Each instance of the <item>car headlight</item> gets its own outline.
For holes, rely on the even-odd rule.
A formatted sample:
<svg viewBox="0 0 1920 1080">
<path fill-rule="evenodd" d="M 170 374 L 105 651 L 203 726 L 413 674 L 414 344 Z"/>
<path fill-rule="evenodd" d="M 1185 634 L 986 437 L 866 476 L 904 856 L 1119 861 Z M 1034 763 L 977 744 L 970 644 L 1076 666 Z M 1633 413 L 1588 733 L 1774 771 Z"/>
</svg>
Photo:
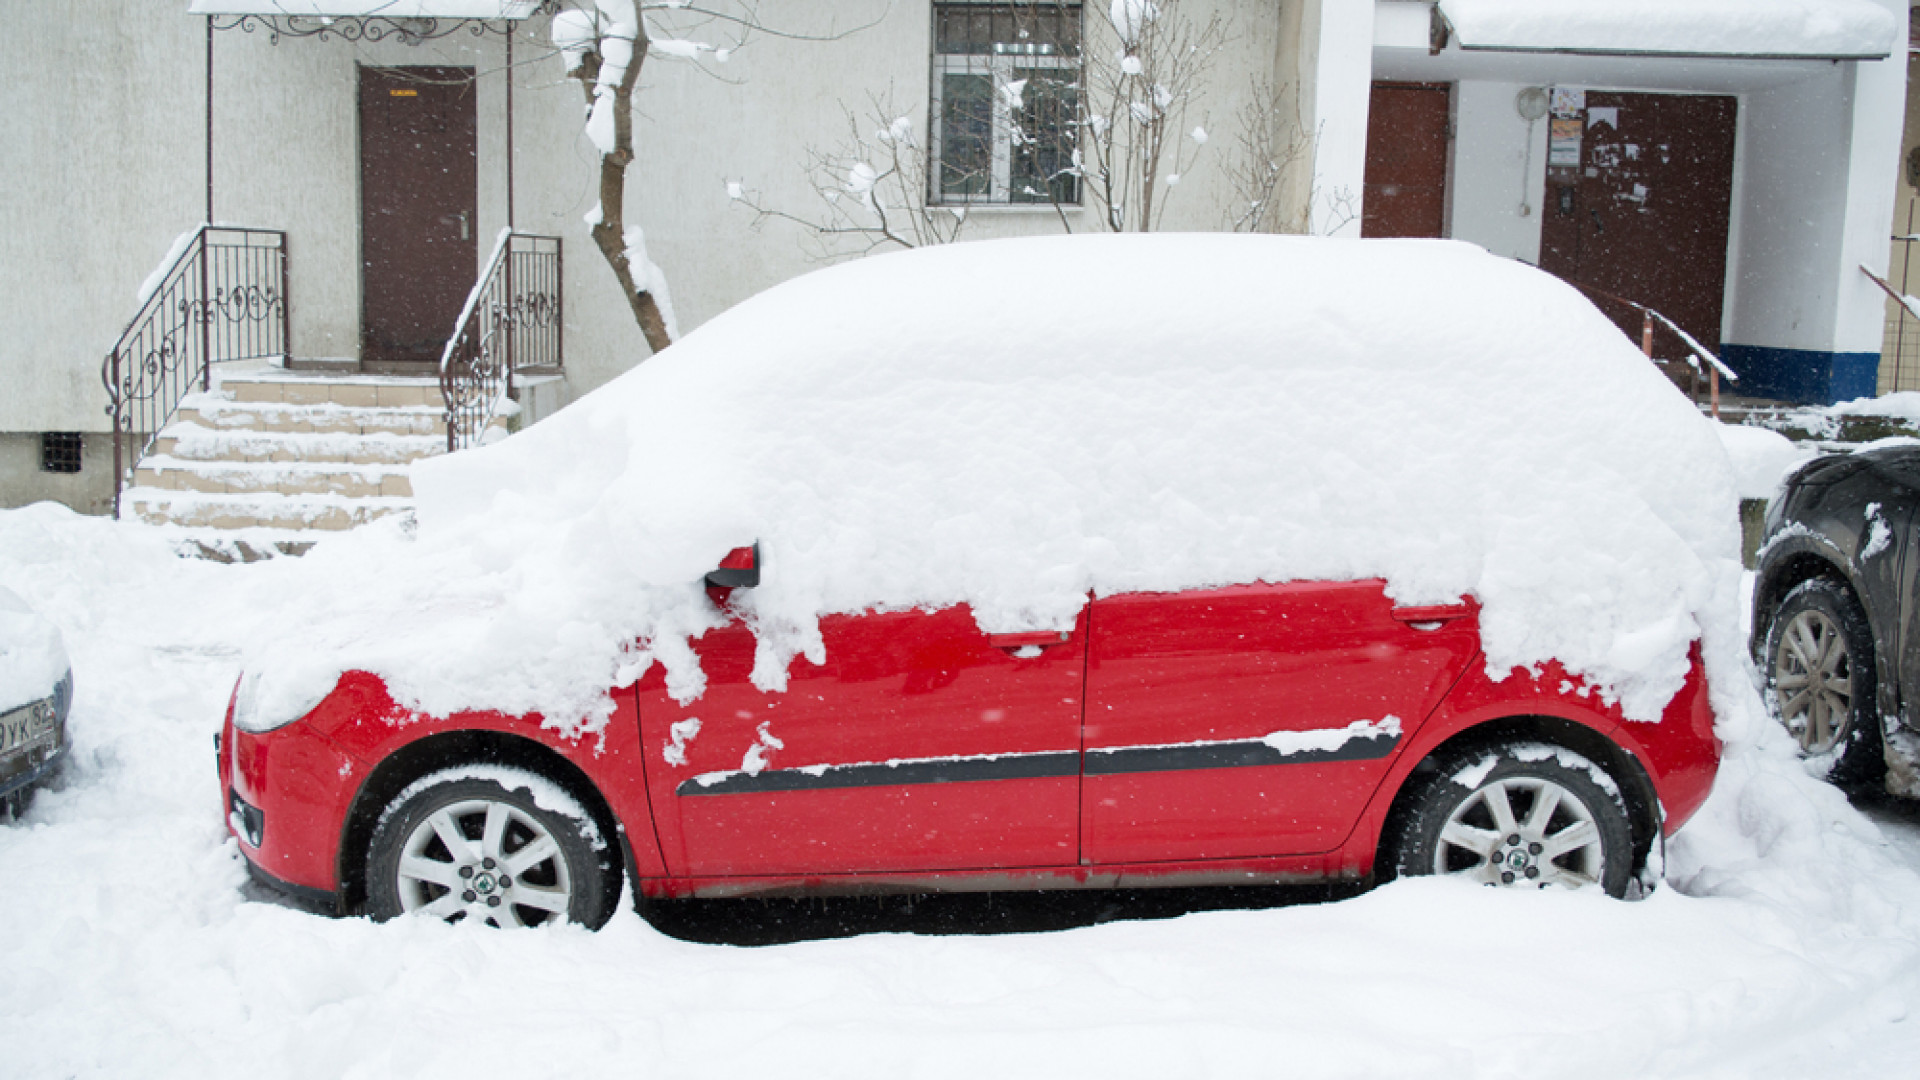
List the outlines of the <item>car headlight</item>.
<svg viewBox="0 0 1920 1080">
<path fill-rule="evenodd" d="M 266 672 L 254 671 L 243 674 L 235 697 L 233 717 L 235 728 L 253 734 L 263 734 L 286 726 L 312 712 L 333 689 L 333 679 L 268 677 Z"/>
</svg>

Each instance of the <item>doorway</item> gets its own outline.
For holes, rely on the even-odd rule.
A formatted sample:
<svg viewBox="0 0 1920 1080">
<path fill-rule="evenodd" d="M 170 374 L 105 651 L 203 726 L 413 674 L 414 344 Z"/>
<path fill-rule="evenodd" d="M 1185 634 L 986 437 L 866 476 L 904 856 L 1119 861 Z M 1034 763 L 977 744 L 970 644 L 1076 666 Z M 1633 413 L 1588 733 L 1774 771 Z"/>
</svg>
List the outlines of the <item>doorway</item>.
<svg viewBox="0 0 1920 1080">
<path fill-rule="evenodd" d="M 362 289 L 361 364 L 364 371 L 419 375 L 435 369 L 476 276 L 477 181 L 476 114 L 473 69 L 458 67 L 379 68 L 359 67 Z"/>
<path fill-rule="evenodd" d="M 1549 169 L 1540 266 L 1562 279 L 1653 307 L 1717 354 L 1720 347 L 1735 139 L 1735 97 L 1586 91 L 1580 118 L 1579 168 Z M 1602 301 L 1597 305 L 1637 343 L 1641 340 L 1641 314 L 1620 304 Z"/>
<path fill-rule="evenodd" d="M 1361 226 L 1362 237 L 1444 237 L 1446 221 L 1446 188 L 1451 130 L 1451 94 L 1449 84 L 1374 82 L 1371 89 Z"/>
</svg>

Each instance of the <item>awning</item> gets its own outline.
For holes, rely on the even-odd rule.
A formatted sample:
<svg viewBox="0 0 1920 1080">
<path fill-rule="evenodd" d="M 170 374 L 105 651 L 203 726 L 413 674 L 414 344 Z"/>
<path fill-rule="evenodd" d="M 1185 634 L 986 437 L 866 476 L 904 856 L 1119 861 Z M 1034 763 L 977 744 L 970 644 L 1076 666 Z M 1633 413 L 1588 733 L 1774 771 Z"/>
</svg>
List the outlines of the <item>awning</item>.
<svg viewBox="0 0 1920 1080">
<path fill-rule="evenodd" d="M 1900 47 L 1904 36 L 1896 15 L 1870 0 L 1439 0 L 1438 8 L 1451 30 L 1453 43 L 1463 50 L 1575 53 L 1603 55 L 1855 60 L 1883 59 Z"/>
<path fill-rule="evenodd" d="M 540 7 L 539 0 L 191 0 L 188 13 L 198 15 L 235 15 L 404 19 L 417 18 L 496 20 L 525 20 Z"/>
</svg>

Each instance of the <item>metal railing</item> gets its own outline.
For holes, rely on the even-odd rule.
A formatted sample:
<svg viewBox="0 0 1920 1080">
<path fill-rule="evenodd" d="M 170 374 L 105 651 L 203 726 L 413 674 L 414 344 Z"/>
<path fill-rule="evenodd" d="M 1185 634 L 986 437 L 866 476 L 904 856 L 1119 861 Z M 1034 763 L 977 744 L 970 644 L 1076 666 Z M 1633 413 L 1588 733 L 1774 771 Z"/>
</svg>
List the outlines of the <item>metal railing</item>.
<svg viewBox="0 0 1920 1080">
<path fill-rule="evenodd" d="M 1689 398 L 1697 405 L 1705 405 L 1716 420 L 1720 418 L 1720 382 L 1723 377 L 1730 382 L 1738 382 L 1738 375 L 1713 353 L 1666 315 L 1648 306 L 1582 283 L 1568 282 L 1588 295 L 1632 309 L 1641 315 L 1641 346 L 1643 353 L 1688 393 Z M 1658 338 L 1663 330 L 1678 346 L 1678 357 L 1663 359 L 1656 355 Z M 1685 384 L 1667 366 L 1678 362 L 1686 364 Z M 1704 399 L 1701 383 L 1706 382 Z"/>
<path fill-rule="evenodd" d="M 558 373 L 562 368 L 562 259 L 561 238 L 503 231 L 456 324 L 441 358 L 440 381 L 445 404 L 449 453 L 478 444 L 498 411 L 501 398 L 517 397 L 517 373 Z"/>
<path fill-rule="evenodd" d="M 1875 393 L 1884 394 L 1920 388 L 1920 310 L 1916 310 L 1920 302 L 1862 264 L 1858 268 L 1889 297 L 1892 307 L 1883 338 L 1882 362 Z M 1920 240 L 1920 236 L 1895 236 L 1893 241 L 1910 243 Z M 1907 275 L 1904 264 L 1901 269 L 1903 284 Z"/>
<path fill-rule="evenodd" d="M 105 360 L 102 376 L 110 399 L 106 409 L 114 427 L 115 515 L 131 469 L 170 420 L 187 393 L 210 390 L 213 363 L 286 356 L 288 339 L 286 234 L 282 231 L 205 224 L 182 236 L 141 292 L 139 309 Z"/>
</svg>

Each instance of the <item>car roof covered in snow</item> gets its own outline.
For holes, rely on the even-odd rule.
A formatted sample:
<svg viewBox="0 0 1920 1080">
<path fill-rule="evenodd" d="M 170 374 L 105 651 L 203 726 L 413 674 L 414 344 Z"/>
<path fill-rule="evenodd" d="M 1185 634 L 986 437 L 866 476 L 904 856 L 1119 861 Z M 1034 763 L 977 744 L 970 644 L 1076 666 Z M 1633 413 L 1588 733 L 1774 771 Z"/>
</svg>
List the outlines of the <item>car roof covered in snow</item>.
<svg viewBox="0 0 1920 1080">
<path fill-rule="evenodd" d="M 729 549 L 759 541 L 766 566 L 759 587 L 738 598 L 761 642 L 755 680 L 777 693 L 797 655 L 820 659 L 820 614 L 968 602 L 984 630 L 1067 626 L 1091 595 L 1264 580 L 1385 578 L 1395 599 L 1420 604 L 1476 595 L 1490 668 L 1558 659 L 1649 720 L 1680 685 L 1712 596 L 1738 571 L 1732 474 L 1709 425 L 1592 305 L 1557 279 L 1463 243 L 1208 235 L 1062 237 L 971 243 L 874 257 L 808 274 L 748 300 L 569 408 L 500 444 L 418 465 L 419 534 L 383 566 L 387 634 L 367 636 L 364 606 L 345 602 L 340 629 L 310 629 L 276 654 L 288 665 L 316 640 L 334 643 L 304 664 L 385 673 L 403 699 L 435 712 L 473 705 L 535 710 L 587 728 L 605 716 L 604 688 L 663 662 L 674 693 L 691 700 L 704 685 L 690 640 L 716 621 L 698 583 Z"/>
</svg>

